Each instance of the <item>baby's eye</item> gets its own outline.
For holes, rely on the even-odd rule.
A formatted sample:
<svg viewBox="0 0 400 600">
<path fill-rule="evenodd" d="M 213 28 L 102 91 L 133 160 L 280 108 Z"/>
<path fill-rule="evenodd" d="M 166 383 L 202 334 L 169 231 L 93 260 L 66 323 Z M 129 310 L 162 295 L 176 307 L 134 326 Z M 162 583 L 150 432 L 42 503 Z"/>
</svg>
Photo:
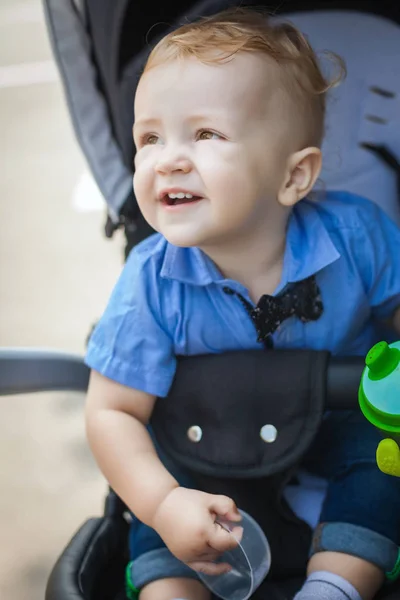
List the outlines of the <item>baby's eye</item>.
<svg viewBox="0 0 400 600">
<path fill-rule="evenodd" d="M 215 132 L 208 130 L 203 130 L 198 133 L 197 138 L 199 140 L 210 140 L 221 139 L 221 136 Z"/>
<path fill-rule="evenodd" d="M 150 134 L 145 137 L 145 143 L 148 145 L 154 145 L 158 143 L 159 137 L 158 136 L 154 134 Z"/>
<path fill-rule="evenodd" d="M 155 134 L 147 134 L 142 137 L 141 142 L 142 145 L 156 145 L 159 141 L 159 136 L 158 136 Z"/>
</svg>

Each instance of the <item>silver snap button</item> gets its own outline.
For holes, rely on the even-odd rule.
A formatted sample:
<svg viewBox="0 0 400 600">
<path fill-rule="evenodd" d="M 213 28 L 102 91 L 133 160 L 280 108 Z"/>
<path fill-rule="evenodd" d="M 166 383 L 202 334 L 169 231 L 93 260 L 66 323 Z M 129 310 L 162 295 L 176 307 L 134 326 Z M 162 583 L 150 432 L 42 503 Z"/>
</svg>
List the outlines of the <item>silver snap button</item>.
<svg viewBox="0 0 400 600">
<path fill-rule="evenodd" d="M 200 427 L 196 425 L 192 426 L 188 429 L 187 434 L 188 438 L 193 442 L 198 443 L 202 438 L 202 431 L 201 427 Z"/>
<path fill-rule="evenodd" d="M 276 427 L 271 424 L 267 424 L 262 427 L 260 431 L 260 436 L 263 441 L 267 443 L 272 443 L 276 440 L 278 433 Z"/>
</svg>

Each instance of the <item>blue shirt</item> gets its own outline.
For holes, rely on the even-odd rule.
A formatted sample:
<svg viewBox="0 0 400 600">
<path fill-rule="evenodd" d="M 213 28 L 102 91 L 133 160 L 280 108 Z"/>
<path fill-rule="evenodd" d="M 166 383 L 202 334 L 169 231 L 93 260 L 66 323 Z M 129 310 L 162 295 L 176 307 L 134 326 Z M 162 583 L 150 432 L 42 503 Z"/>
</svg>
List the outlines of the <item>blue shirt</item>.
<svg viewBox="0 0 400 600">
<path fill-rule="evenodd" d="M 236 281 L 224 279 L 212 261 L 197 248 L 181 248 L 171 245 L 160 235 L 156 233 L 133 249 L 115 287 L 105 312 L 91 337 L 86 358 L 87 365 L 121 384 L 159 396 L 167 396 L 175 373 L 177 355 L 193 355 L 264 347 L 257 339 L 255 327 L 237 296 L 228 296 L 223 289 L 226 285 L 250 300 L 247 289 Z M 362 198 L 343 192 L 327 192 L 320 201 L 303 200 L 294 207 L 288 225 L 282 276 L 276 294 L 288 283 L 302 280 L 315 273 L 325 310 L 319 320 L 305 323 L 294 316 L 286 320 L 273 335 L 274 348 L 326 349 L 335 354 L 350 355 L 365 354 L 377 340 L 376 319 L 388 319 L 400 304 L 400 231 L 376 205 Z"/>
</svg>

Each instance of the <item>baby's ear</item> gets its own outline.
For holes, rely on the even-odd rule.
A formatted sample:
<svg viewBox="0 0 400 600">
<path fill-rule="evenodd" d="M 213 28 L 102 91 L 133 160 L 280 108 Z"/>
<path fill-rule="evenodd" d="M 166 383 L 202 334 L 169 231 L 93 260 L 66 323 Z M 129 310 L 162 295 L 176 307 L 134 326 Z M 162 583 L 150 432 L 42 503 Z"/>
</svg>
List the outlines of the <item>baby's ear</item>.
<svg viewBox="0 0 400 600">
<path fill-rule="evenodd" d="M 316 147 L 308 147 L 294 153 L 289 157 L 284 181 L 278 195 L 278 200 L 281 205 L 289 207 L 294 205 L 308 194 L 313 187 L 320 173 L 322 162 L 322 157 L 321 150 Z"/>
</svg>

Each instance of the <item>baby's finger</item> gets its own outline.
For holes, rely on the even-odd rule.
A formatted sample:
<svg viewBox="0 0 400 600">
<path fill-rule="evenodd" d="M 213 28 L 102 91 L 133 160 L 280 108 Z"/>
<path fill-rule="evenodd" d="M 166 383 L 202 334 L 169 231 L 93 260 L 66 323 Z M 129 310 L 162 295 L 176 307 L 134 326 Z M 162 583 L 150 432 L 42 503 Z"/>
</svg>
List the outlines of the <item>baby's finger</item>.
<svg viewBox="0 0 400 600">
<path fill-rule="evenodd" d="M 234 536 L 217 523 L 216 522 L 210 532 L 208 542 L 209 546 L 215 550 L 221 553 L 230 550 L 232 550 L 237 547 L 238 543 Z"/>
<path fill-rule="evenodd" d="M 213 576 L 220 575 L 228 572 L 233 568 L 229 564 L 225 563 L 202 562 L 198 561 L 196 562 L 188 563 L 189 567 L 198 572 Z"/>
<path fill-rule="evenodd" d="M 242 541 L 244 531 L 243 527 L 237 526 L 236 526 L 231 529 L 231 533 L 234 537 L 239 543 Z"/>
<path fill-rule="evenodd" d="M 241 521 L 242 518 L 234 501 L 230 498 L 226 496 L 220 495 L 209 495 L 210 500 L 209 509 L 216 514 L 228 520 L 236 522 Z"/>
<path fill-rule="evenodd" d="M 217 551 L 209 546 L 207 551 L 199 554 L 194 555 L 197 557 L 192 561 L 194 562 L 198 562 L 205 563 L 214 562 L 218 560 L 221 554 L 221 553 Z"/>
</svg>

